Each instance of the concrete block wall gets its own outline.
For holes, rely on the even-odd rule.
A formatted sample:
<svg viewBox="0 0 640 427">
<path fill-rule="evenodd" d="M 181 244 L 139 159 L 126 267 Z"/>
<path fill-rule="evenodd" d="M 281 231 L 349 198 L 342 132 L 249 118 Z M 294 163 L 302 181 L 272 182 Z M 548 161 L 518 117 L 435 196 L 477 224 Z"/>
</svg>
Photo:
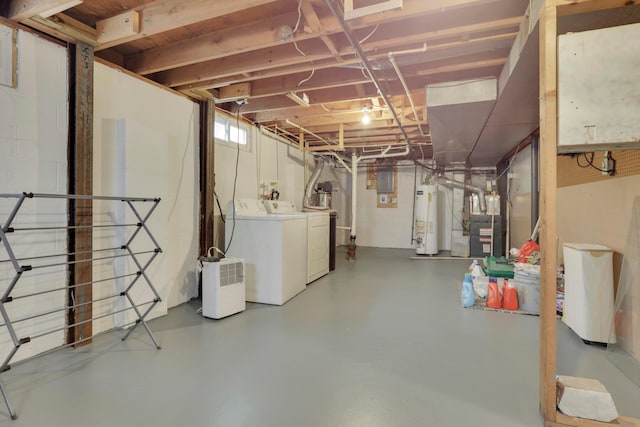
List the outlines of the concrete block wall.
<svg viewBox="0 0 640 427">
<path fill-rule="evenodd" d="M 95 63 L 94 123 L 94 194 L 136 197 L 161 197 L 161 202 L 150 218 L 148 225 L 163 251 L 151 265 L 148 271 L 150 278 L 164 301 L 151 312 L 149 319 L 166 314 L 167 309 L 185 302 L 197 294 L 196 266 L 199 244 L 199 151 L 198 146 L 199 106 L 194 102 L 102 64 Z M 118 202 L 102 202 L 94 204 L 94 223 L 133 223 L 138 222 L 130 209 Z M 138 269 L 127 258 L 94 263 L 94 280 L 134 272 Z M 94 246 L 106 248 L 119 247 L 134 229 L 102 229 L 94 234 Z M 131 310 L 124 315 L 114 315 L 94 323 L 94 331 L 100 331 L 132 321 L 135 317 Z M 129 284 L 129 278 L 94 286 L 94 296 L 113 294 Z M 141 279 L 132 290 L 137 302 L 149 301 L 153 296 Z M 141 233 L 132 249 L 137 252 L 153 249 L 153 243 Z M 103 306 L 94 305 L 94 313 L 123 308 L 122 302 L 106 301 Z M 136 204 L 143 216 L 151 204 Z M 140 260 L 143 264 L 149 255 L 143 255 Z"/>
<path fill-rule="evenodd" d="M 66 48 L 23 31 L 18 31 L 18 58 L 19 80 L 16 89 L 0 85 L 0 193 L 38 192 L 43 193 L 67 193 L 68 85 L 67 74 L 68 60 Z M 67 254 L 66 231 L 20 232 L 10 233 L 7 239 L 18 258 L 54 254 Z M 12 225 L 18 227 L 66 226 L 67 209 L 65 200 L 28 199 Z M 16 296 L 66 287 L 66 265 L 23 273 L 12 295 Z M 67 291 L 63 290 L 18 300 L 4 304 L 13 320 L 65 307 Z M 15 324 L 19 339 L 65 326 L 65 311 Z M 64 343 L 64 330 L 35 340 L 21 347 L 13 360 L 21 360 Z M 4 292 L 15 272 L 9 263 L 0 263 L 0 292 Z M 0 198 L 0 224 L 4 224 L 17 199 Z M 6 329 L 3 325 L 0 329 L 0 347 L 3 360 L 12 344 Z M 35 265 L 52 264 L 66 261 L 66 256 L 44 260 L 24 260 L 19 263 Z M 0 247 L 0 260 L 7 260 L 7 254 L 4 247 Z"/>
<path fill-rule="evenodd" d="M 248 129 L 248 145 L 239 147 L 234 144 L 216 140 L 215 153 L 216 188 L 223 214 L 226 215 L 227 207 L 233 197 L 235 181 L 235 198 L 261 198 L 260 182 L 278 181 L 277 189 L 280 193 L 280 200 L 289 200 L 294 202 L 297 208 L 301 209 L 306 182 L 311 173 L 313 166 L 312 156 L 307 156 L 296 147 L 281 140 L 266 130 L 240 123 Z M 224 225 L 217 207 L 214 218 L 216 226 L 216 246 L 223 250 L 224 242 Z M 238 163 L 238 176 L 235 180 L 236 159 Z"/>
</svg>

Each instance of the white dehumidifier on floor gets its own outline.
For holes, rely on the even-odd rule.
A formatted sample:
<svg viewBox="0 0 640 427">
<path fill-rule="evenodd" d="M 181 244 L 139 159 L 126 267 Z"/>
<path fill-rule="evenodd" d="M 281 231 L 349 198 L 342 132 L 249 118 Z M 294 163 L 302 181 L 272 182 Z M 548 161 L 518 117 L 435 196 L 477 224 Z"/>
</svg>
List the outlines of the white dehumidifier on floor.
<svg viewBox="0 0 640 427">
<path fill-rule="evenodd" d="M 245 310 L 246 306 L 245 299 L 245 267 L 244 260 L 235 258 L 223 258 L 218 260 L 211 258 L 211 261 L 203 260 L 202 279 L 202 300 L 203 304 L 202 311 L 203 316 L 215 319 L 219 319 Z"/>
</svg>

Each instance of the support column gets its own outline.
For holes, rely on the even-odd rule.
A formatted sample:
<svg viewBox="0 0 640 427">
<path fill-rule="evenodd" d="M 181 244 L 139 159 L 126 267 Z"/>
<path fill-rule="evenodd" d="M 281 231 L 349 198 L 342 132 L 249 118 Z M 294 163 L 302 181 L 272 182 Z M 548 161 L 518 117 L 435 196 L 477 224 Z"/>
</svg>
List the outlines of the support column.
<svg viewBox="0 0 640 427">
<path fill-rule="evenodd" d="M 214 219 L 215 215 L 215 175 L 214 171 L 215 151 L 215 141 L 213 132 L 214 128 L 215 112 L 215 103 L 210 100 L 200 103 L 200 186 L 201 198 L 200 221 L 200 254 L 204 255 L 209 248 L 215 245 L 215 223 Z"/>
<path fill-rule="evenodd" d="M 93 109 L 94 63 L 94 51 L 93 46 L 79 42 L 70 46 L 70 116 L 69 135 L 69 194 L 86 195 L 93 195 Z M 81 305 L 68 312 L 68 324 L 72 325 L 81 322 L 87 322 L 80 325 L 70 327 L 67 334 L 67 342 L 71 343 L 92 336 L 92 304 L 83 304 L 92 302 L 92 262 L 86 260 L 92 259 L 92 200 L 70 200 L 68 204 L 69 226 L 81 226 L 68 231 L 69 252 L 69 261 L 77 261 L 69 266 L 69 280 L 70 288 L 68 294 L 69 306 Z M 89 344 L 92 340 L 86 340 L 76 345 L 81 346 Z"/>
<path fill-rule="evenodd" d="M 351 190 L 352 204 L 351 211 L 352 219 L 351 223 L 350 240 L 347 250 L 347 260 L 356 260 L 356 235 L 357 213 L 357 185 L 358 163 L 358 158 L 354 151 L 352 158 L 351 170 L 352 182 L 352 192 Z"/>
<path fill-rule="evenodd" d="M 541 167 L 540 172 L 540 214 L 542 219 L 540 240 L 541 246 L 540 321 L 540 410 L 545 421 L 556 422 L 556 382 L 555 378 L 557 362 L 556 287 L 557 244 L 557 10 L 554 3 L 547 1 L 541 14 L 539 26 L 540 30 L 540 148 Z"/>
</svg>

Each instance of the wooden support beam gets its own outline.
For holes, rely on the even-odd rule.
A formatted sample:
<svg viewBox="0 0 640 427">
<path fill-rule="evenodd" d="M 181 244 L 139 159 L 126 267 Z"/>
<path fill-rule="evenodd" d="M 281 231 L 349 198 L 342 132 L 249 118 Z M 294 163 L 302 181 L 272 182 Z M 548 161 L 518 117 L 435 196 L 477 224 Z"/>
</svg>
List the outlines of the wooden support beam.
<svg viewBox="0 0 640 427">
<path fill-rule="evenodd" d="M 344 148 L 340 149 L 338 145 L 317 145 L 313 146 L 308 146 L 304 147 L 303 151 L 311 152 L 334 151 L 344 151 Z"/>
<path fill-rule="evenodd" d="M 301 131 L 299 134 L 299 149 L 302 151 L 304 151 L 305 145 L 305 141 L 304 132 Z"/>
<path fill-rule="evenodd" d="M 221 102 L 235 101 L 236 100 L 249 98 L 251 95 L 251 83 L 246 82 L 223 87 L 218 90 L 218 101 Z"/>
<path fill-rule="evenodd" d="M 12 0 L 9 5 L 7 16 L 9 19 L 20 22 L 37 15 L 45 18 L 57 13 L 58 13 L 82 3 L 82 0 Z"/>
<path fill-rule="evenodd" d="M 81 43 L 70 47 L 72 60 L 72 89 L 73 93 L 70 118 L 72 131 L 70 135 L 69 164 L 70 171 L 69 182 L 69 194 L 93 195 L 93 95 L 94 53 L 92 45 Z M 69 284 L 74 287 L 69 289 L 68 294 L 69 305 L 81 305 L 68 312 L 68 325 L 87 322 L 70 328 L 67 335 L 68 344 L 92 336 L 92 282 L 92 262 L 88 261 L 92 258 L 92 200 L 69 200 L 69 226 L 82 226 L 69 230 L 69 247 L 70 261 L 77 261 L 69 267 Z M 92 340 L 86 340 L 77 346 L 88 345 Z M 87 285 L 76 286 L 83 283 Z"/>
<path fill-rule="evenodd" d="M 201 202 L 200 211 L 200 253 L 205 255 L 210 247 L 215 246 L 215 223 L 214 219 L 215 215 L 215 142 L 213 133 L 215 116 L 215 104 L 211 99 L 200 103 L 200 198 Z M 202 295 L 200 291 L 198 295 Z"/>
<path fill-rule="evenodd" d="M 311 2 L 305 0 L 300 3 L 301 11 L 310 28 L 312 33 L 316 33 L 320 34 L 323 28 L 322 24 Z M 320 38 L 326 46 L 331 53 L 341 62 L 342 58 L 339 56 L 339 52 L 337 48 L 331 39 L 326 35 L 321 35 Z"/>
<path fill-rule="evenodd" d="M 345 124 L 341 123 L 339 125 L 339 134 L 338 139 L 339 143 L 339 147 L 338 147 L 340 151 L 344 151 L 344 125 Z"/>
<path fill-rule="evenodd" d="M 388 58 L 385 49 L 391 49 L 408 43 L 419 42 L 429 42 L 429 52 L 486 44 L 502 40 L 513 40 L 518 33 L 514 32 L 487 36 L 486 31 L 516 28 L 522 17 L 515 17 L 478 24 L 435 31 L 419 32 L 403 37 L 377 40 L 366 43 L 364 47 L 367 52 L 371 52 L 369 60 L 382 60 Z M 176 90 L 196 88 L 205 88 L 220 87 L 241 81 L 262 79 L 280 76 L 298 72 L 303 73 L 313 70 L 318 71 L 336 66 L 336 59 L 320 47 L 315 51 L 319 56 L 314 58 L 314 62 L 310 63 L 300 56 L 297 62 L 289 63 L 284 67 L 272 67 L 264 68 L 253 66 L 249 77 L 240 76 L 245 70 L 235 68 L 235 73 L 224 77 L 213 72 L 218 64 L 211 62 L 207 64 L 213 68 L 196 70 L 193 74 L 198 76 L 199 80 L 186 83 L 175 83 Z M 360 61 L 350 54 L 350 48 L 346 47 L 340 53 L 345 56 L 340 65 L 356 64 Z M 290 85 L 298 85 L 308 75 L 295 82 L 287 81 L 290 90 L 295 90 L 298 86 L 291 88 Z M 314 78 L 305 84 L 304 89 L 313 84 L 318 79 L 314 73 Z M 271 54 L 272 50 L 257 55 L 258 60 Z M 459 37 L 463 35 L 467 37 L 463 40 L 451 42 L 451 37 Z M 254 86 L 254 95 L 259 96 L 260 90 Z M 341 72 L 351 72 L 345 69 Z"/>
<path fill-rule="evenodd" d="M 266 50 L 258 50 L 239 55 L 203 62 L 193 65 L 174 69 L 157 73 L 156 80 L 162 84 L 172 87 L 196 82 L 213 77 L 217 78 L 239 74 L 291 66 L 302 62 L 311 64 L 315 61 L 333 57 L 326 50 L 324 44 L 318 40 L 308 40 L 298 43 L 298 48 L 304 52 L 304 56 L 297 52 L 295 46 L 291 43 Z"/>
<path fill-rule="evenodd" d="M 540 410 L 544 420 L 556 422 L 556 382 L 555 378 L 557 362 L 556 299 L 557 238 L 557 63 L 557 16 L 555 6 L 544 6 L 539 20 L 540 36 L 540 210 L 541 224 L 540 243 L 541 249 L 540 320 Z"/>
<path fill-rule="evenodd" d="M 26 23 L 30 26 L 40 31 L 54 36 L 70 43 L 82 42 L 93 47 L 97 46 L 97 35 L 96 30 L 62 13 L 57 14 L 48 18 L 44 18 L 39 16 L 32 16 Z"/>
<path fill-rule="evenodd" d="M 227 29 L 206 34 L 185 40 L 156 47 L 127 57 L 127 67 L 136 72 L 144 75 L 169 69 L 224 57 L 231 54 L 238 54 L 288 43 L 288 41 L 278 37 L 278 29 L 289 25 L 297 20 L 297 13 L 290 13 L 267 18 L 261 22 L 231 27 Z M 305 35 L 296 38 L 301 40 Z"/>
<path fill-rule="evenodd" d="M 140 17 L 138 11 L 134 10 L 131 10 L 119 15 L 96 22 L 96 28 L 98 36 L 97 40 L 99 44 L 105 44 L 135 36 L 140 32 Z"/>
<path fill-rule="evenodd" d="M 266 5 L 278 0 L 241 0 L 227 1 L 181 0 L 157 0 L 153 2 L 145 4 L 134 9 L 140 14 L 140 28 L 137 34 L 103 43 L 95 50 L 101 50 L 167 31 L 241 11 L 248 8 Z"/>
<path fill-rule="evenodd" d="M 250 24 L 210 33 L 187 40 L 151 49 L 127 57 L 127 67 L 138 74 L 147 74 L 224 57 L 233 54 L 239 54 L 280 45 L 291 40 L 283 40 L 277 37 L 277 29 L 296 21 L 297 14 L 287 14 L 268 18 L 259 23 Z M 401 13 L 391 16 L 377 15 L 352 23 L 353 30 L 383 24 L 387 24 L 408 18 L 441 13 L 449 7 L 468 7 L 484 4 L 488 7 L 500 0 L 435 0 L 427 2 L 422 0 L 412 0 Z M 294 40 L 299 41 L 341 33 L 341 28 L 332 16 L 315 19 L 309 16 L 311 32 L 297 32 Z M 330 50 L 326 57 L 335 57 L 339 53 L 343 55 L 351 52 L 348 46 L 335 53 L 326 41 L 333 43 L 328 37 L 323 42 Z M 469 32 L 487 30 L 483 24 L 478 24 L 474 30 L 474 26 L 462 27 L 461 31 Z M 414 32 L 413 37 L 415 42 L 424 43 L 424 32 Z M 435 36 L 442 38 L 450 36 L 449 31 L 445 30 L 431 32 Z M 380 48 L 380 46 L 366 44 L 366 49 Z M 389 44 L 389 40 L 381 40 L 377 43 Z M 409 42 L 403 39 L 400 44 Z M 305 7 L 306 1 L 301 4 Z M 104 45 L 97 48 L 102 49 Z"/>
</svg>

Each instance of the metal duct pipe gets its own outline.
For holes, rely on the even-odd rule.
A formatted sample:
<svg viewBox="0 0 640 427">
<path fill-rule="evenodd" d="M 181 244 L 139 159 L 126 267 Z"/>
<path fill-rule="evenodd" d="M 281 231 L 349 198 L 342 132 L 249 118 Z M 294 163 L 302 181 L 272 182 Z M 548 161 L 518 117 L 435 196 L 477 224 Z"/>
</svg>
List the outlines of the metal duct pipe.
<svg viewBox="0 0 640 427">
<path fill-rule="evenodd" d="M 408 50 L 388 53 L 389 60 L 393 67 L 405 91 L 406 95 L 408 99 L 419 129 L 421 136 L 425 137 L 426 135 L 423 130 L 420 121 L 413 99 L 412 95 L 395 59 L 395 55 L 402 55 L 416 53 L 422 53 L 427 51 L 427 45 L 428 44 L 424 43 L 423 47 L 418 49 Z"/>
<path fill-rule="evenodd" d="M 305 193 L 303 200 L 303 208 L 313 207 L 310 203 L 311 198 L 313 190 L 320 175 L 324 166 L 325 160 L 321 157 L 315 157 L 315 161 L 316 163 L 314 171 L 308 183 L 306 188 Z"/>
<path fill-rule="evenodd" d="M 325 0 L 328 6 L 340 25 L 345 35 L 356 52 L 357 55 L 367 71 L 372 82 L 375 86 L 378 94 L 380 95 L 392 114 L 402 133 L 406 143 L 410 145 L 410 141 L 406 131 L 402 125 L 400 120 L 396 112 L 388 98 L 384 93 L 379 82 L 375 76 L 373 69 L 358 40 L 346 23 L 337 4 L 337 0 Z"/>
<path fill-rule="evenodd" d="M 478 193 L 479 199 L 480 209 L 483 214 L 486 213 L 486 209 L 485 190 L 480 187 L 469 185 L 459 181 L 451 180 L 443 176 L 436 177 L 439 184 L 448 187 L 453 187 L 458 188 L 463 190 L 468 189 L 477 193 Z"/>
</svg>

